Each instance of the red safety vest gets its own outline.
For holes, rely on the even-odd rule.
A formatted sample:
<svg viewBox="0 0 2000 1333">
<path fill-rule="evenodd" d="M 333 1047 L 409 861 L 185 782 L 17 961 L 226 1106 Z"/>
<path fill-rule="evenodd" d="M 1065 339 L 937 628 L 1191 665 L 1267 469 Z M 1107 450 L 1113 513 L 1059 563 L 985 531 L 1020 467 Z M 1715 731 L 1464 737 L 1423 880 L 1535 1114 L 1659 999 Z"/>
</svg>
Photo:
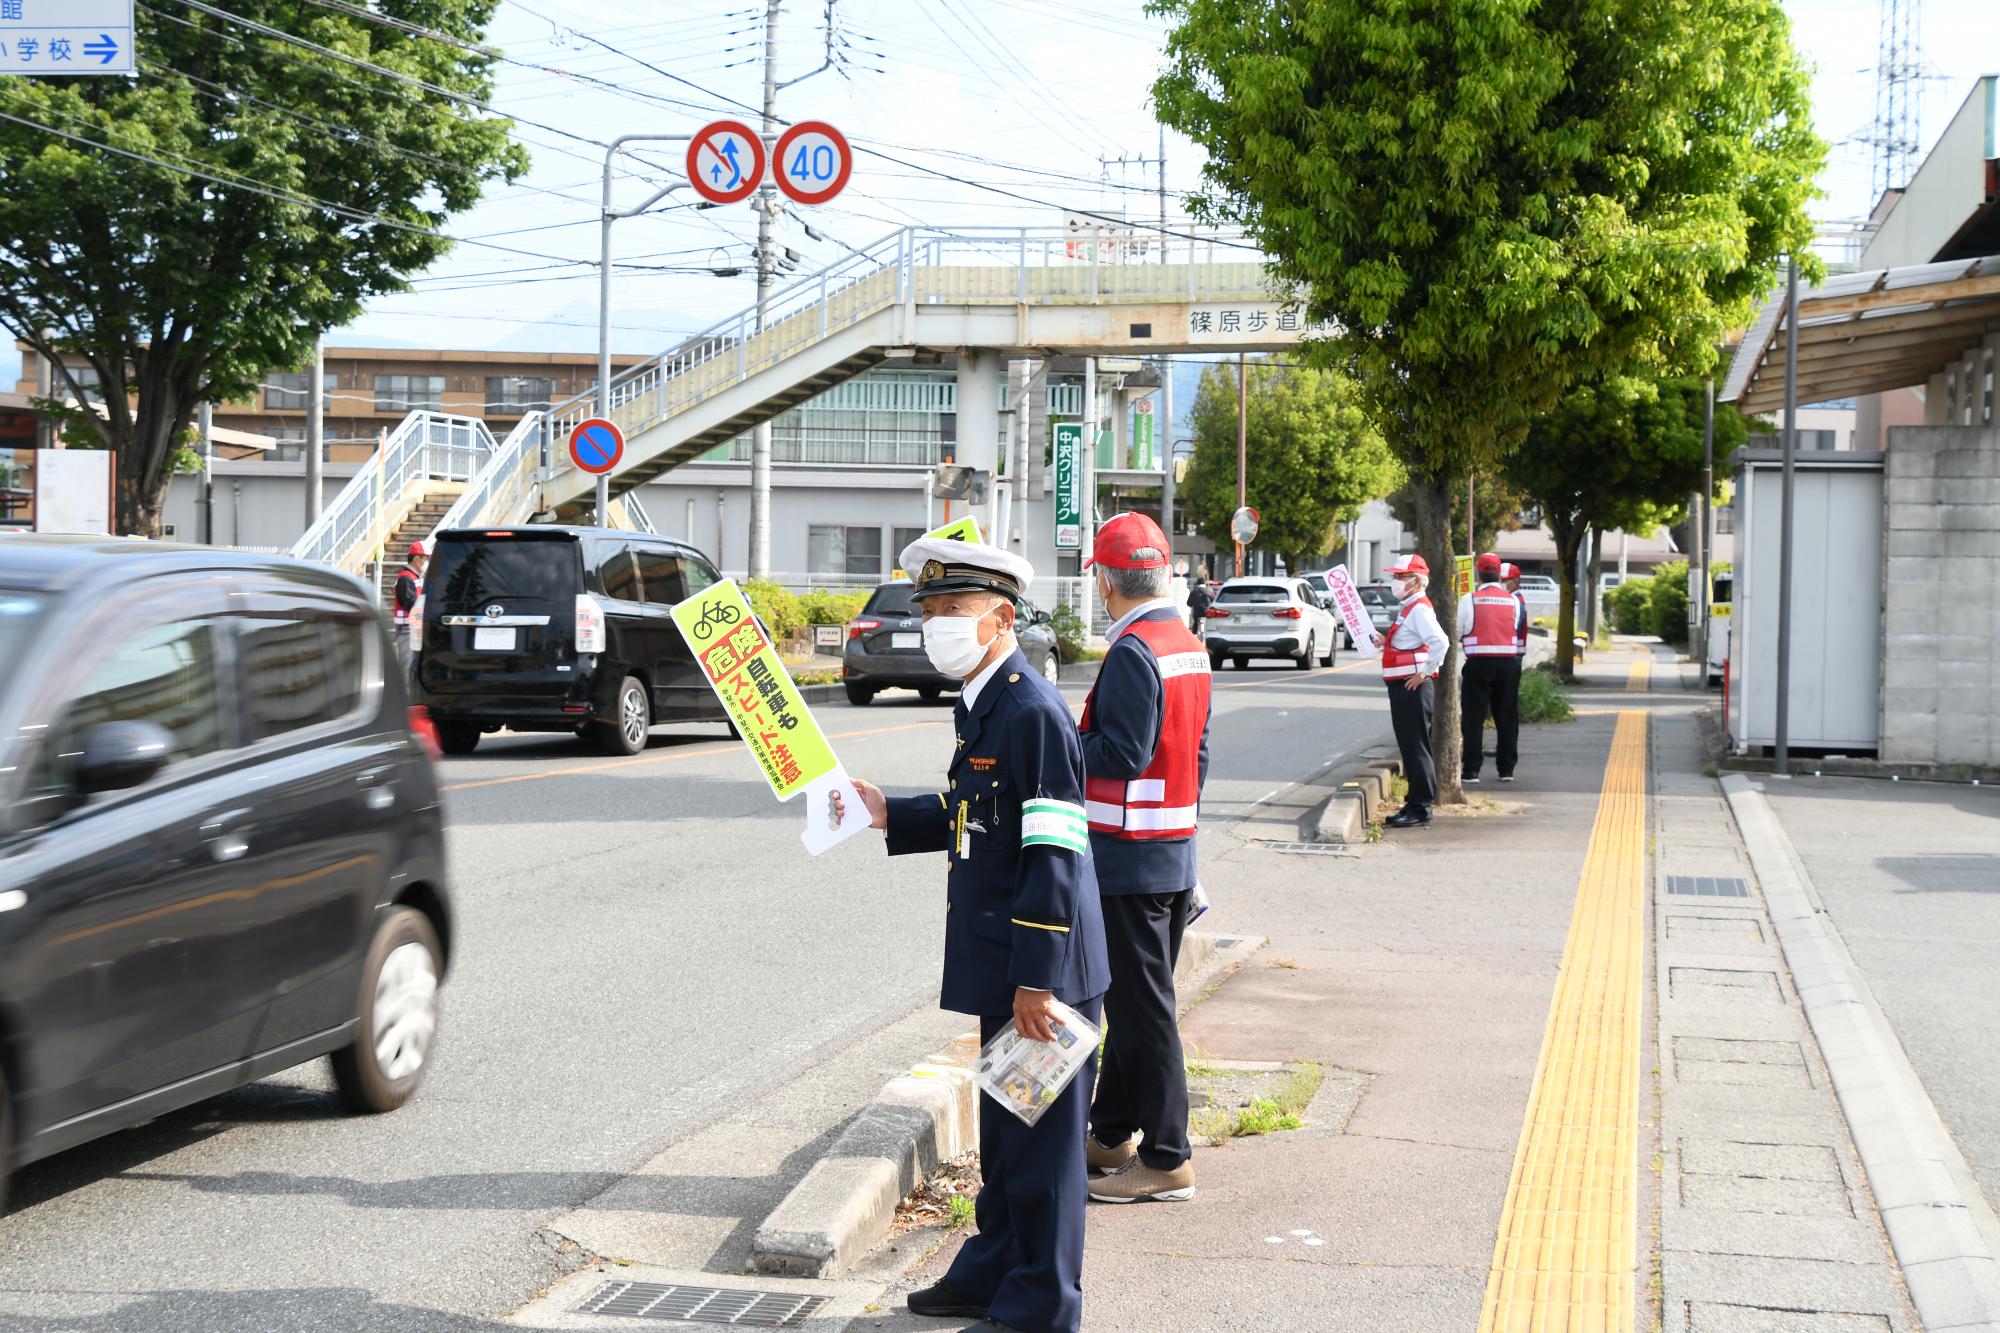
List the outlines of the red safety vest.
<svg viewBox="0 0 2000 1333">
<path fill-rule="evenodd" d="M 1472 596 L 1473 613 L 1472 628 L 1463 641 L 1464 652 L 1469 656 L 1516 656 L 1516 631 L 1520 605 L 1512 594 L 1499 584 L 1488 584 L 1479 588 Z"/>
<path fill-rule="evenodd" d="M 414 607 L 414 600 L 420 589 L 420 580 L 415 571 L 406 567 L 399 572 L 396 579 L 395 592 L 401 594 L 405 580 L 409 580 L 411 585 L 412 607 L 407 609 L 401 603 L 400 595 L 394 597 L 392 606 L 393 624 L 396 628 L 406 628 L 410 623 L 410 612 Z"/>
<path fill-rule="evenodd" d="M 1200 746 L 1210 712 L 1211 662 L 1203 645 L 1177 618 L 1136 620 L 1120 635 L 1137 635 L 1153 652 L 1163 685 L 1163 715 L 1159 739 L 1150 763 L 1142 775 L 1128 781 L 1091 775 L 1086 778 L 1087 822 L 1091 831 L 1131 841 L 1185 839 L 1195 835 L 1200 787 Z M 1080 731 L 1093 731 L 1094 684 L 1079 723 Z"/>
<path fill-rule="evenodd" d="M 1518 609 L 1513 639 L 1514 653 L 1517 657 L 1525 657 L 1527 649 L 1529 618 L 1524 595 L 1518 591 L 1514 591 L 1511 595 Z"/>
<path fill-rule="evenodd" d="M 1404 605 L 1384 638 L 1382 654 L 1382 674 L 1384 679 L 1406 678 L 1418 674 L 1428 676 L 1436 674 L 1430 667 L 1427 644 L 1408 649 L 1395 647 L 1393 641 L 1417 605 L 1433 606 L 1427 596 L 1419 596 Z"/>
</svg>

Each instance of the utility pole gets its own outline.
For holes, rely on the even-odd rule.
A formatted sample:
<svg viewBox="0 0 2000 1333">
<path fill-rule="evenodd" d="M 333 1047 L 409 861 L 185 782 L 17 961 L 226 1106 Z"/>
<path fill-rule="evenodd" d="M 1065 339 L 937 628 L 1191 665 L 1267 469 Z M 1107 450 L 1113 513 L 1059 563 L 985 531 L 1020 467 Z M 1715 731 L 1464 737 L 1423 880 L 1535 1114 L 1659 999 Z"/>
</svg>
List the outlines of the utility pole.
<svg viewBox="0 0 2000 1333">
<path fill-rule="evenodd" d="M 1697 595 L 1694 602 L 1699 630 L 1696 640 L 1700 646 L 1700 676 L 1705 688 L 1711 652 L 1710 631 L 1713 578 L 1708 569 L 1713 558 L 1712 507 L 1714 456 L 1714 384 L 1712 375 L 1706 379 L 1704 411 L 1704 460 L 1701 492 L 1698 499 L 1694 537 L 1696 546 L 1695 571 L 1697 582 Z"/>
<path fill-rule="evenodd" d="M 1164 265 L 1168 262 L 1167 253 L 1167 224 L 1166 167 L 1164 133 L 1164 122 L 1159 127 L 1157 168 L 1158 172 L 1158 199 L 1160 232 L 1157 243 L 1160 264 Z"/>
<path fill-rule="evenodd" d="M 1467 488 L 1467 554 L 1476 556 L 1475 517 L 1475 495 L 1476 475 L 1469 470 Z"/>
<path fill-rule="evenodd" d="M 202 463 L 201 485 L 202 543 L 208 545 L 215 545 L 212 466 L 213 462 L 212 405 L 205 400 L 198 407 L 198 430 Z"/>
<path fill-rule="evenodd" d="M 324 332 L 316 334 L 312 366 L 309 372 L 305 457 L 306 526 L 309 530 L 320 518 L 323 506 L 323 467 L 325 460 L 324 433 L 325 383 L 325 353 Z"/>
<path fill-rule="evenodd" d="M 1247 506 L 1247 358 L 1245 352 L 1239 351 L 1238 364 L 1238 420 L 1237 487 L 1238 511 Z M 1244 544 L 1239 540 L 1235 544 L 1235 577 L 1242 578 L 1245 574 L 1245 559 Z"/>
<path fill-rule="evenodd" d="M 1785 418 L 1782 440 L 1783 446 L 1779 569 L 1774 773 L 1779 776 L 1789 776 L 1789 706 L 1791 655 L 1791 593 L 1794 517 L 1794 471 L 1797 429 L 1798 266 L 1795 256 L 1788 262 L 1786 307 Z"/>
<path fill-rule="evenodd" d="M 1173 431 L 1173 361 L 1163 357 L 1160 361 L 1161 386 L 1156 433 L 1163 460 L 1162 487 L 1162 528 L 1168 540 L 1169 569 L 1172 570 L 1177 484 L 1175 473 L 1175 443 Z"/>
<path fill-rule="evenodd" d="M 1082 488 L 1080 564 L 1082 617 L 1086 644 L 1094 634 L 1095 575 L 1090 571 L 1096 523 L 1096 474 L 1095 459 L 1099 430 L 1099 415 L 1097 397 L 1097 360 L 1093 355 L 1084 358 L 1083 416 L 1085 424 L 1082 458 L 1083 484 Z"/>
<path fill-rule="evenodd" d="M 768 418 L 753 428 L 751 463 L 751 494 L 748 569 L 752 579 L 769 576 L 772 429 Z M 754 331 L 760 335 L 765 329 L 770 290 L 774 281 L 773 222 L 777 206 L 775 186 L 767 182 L 753 198 L 758 214 L 757 269 L 757 298 Z M 782 0 L 766 0 L 762 126 L 762 132 L 767 145 L 776 131 L 776 71 L 778 23 Z"/>
</svg>

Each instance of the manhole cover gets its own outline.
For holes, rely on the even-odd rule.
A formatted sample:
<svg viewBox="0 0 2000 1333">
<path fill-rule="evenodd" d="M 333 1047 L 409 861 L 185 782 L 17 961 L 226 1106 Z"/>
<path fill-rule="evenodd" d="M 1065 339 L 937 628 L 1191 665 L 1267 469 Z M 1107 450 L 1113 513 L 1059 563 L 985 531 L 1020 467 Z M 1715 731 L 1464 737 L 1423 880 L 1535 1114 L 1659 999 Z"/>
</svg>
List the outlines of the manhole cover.
<svg viewBox="0 0 2000 1333">
<path fill-rule="evenodd" d="M 1349 856 L 1353 854 L 1349 848 L 1340 844 L 1297 842 L 1270 842 L 1263 844 L 1269 850 L 1293 854 L 1316 855 Z"/>
<path fill-rule="evenodd" d="M 674 1320 L 752 1328 L 797 1328 L 827 1305 L 830 1297 L 660 1283 L 614 1281 L 604 1283 L 577 1307 L 579 1312 L 664 1321 Z"/>
<path fill-rule="evenodd" d="M 1750 898 L 1750 893 L 1746 880 L 1735 877 L 1680 876 L 1667 876 L 1667 892 L 1671 895 L 1718 898 Z"/>
</svg>

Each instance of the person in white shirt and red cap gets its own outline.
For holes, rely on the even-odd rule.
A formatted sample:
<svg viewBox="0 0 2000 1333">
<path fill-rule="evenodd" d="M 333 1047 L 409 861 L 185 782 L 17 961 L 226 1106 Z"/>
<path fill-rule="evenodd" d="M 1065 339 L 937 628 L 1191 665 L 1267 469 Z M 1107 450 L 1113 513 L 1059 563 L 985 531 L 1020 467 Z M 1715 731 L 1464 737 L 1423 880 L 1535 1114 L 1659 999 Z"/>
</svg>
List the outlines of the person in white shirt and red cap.
<svg viewBox="0 0 2000 1333">
<path fill-rule="evenodd" d="M 1375 633 L 1371 643 L 1381 652 L 1383 677 L 1387 687 L 1393 723 L 1408 789 L 1403 809 L 1384 822 L 1390 827 L 1401 828 L 1428 825 L 1436 795 L 1435 764 L 1430 741 L 1435 692 L 1432 682 L 1444 664 L 1451 645 L 1425 592 L 1429 576 L 1428 564 L 1421 555 L 1407 555 L 1387 570 L 1402 604 L 1387 634 Z"/>
</svg>

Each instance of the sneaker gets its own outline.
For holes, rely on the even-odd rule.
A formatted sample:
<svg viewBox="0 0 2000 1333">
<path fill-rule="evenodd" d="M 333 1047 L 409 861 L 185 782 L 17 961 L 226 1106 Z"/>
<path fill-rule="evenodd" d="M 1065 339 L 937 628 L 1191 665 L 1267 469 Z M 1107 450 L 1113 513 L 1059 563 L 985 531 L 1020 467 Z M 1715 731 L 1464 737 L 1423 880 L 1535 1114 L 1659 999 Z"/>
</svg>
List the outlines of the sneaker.
<svg viewBox="0 0 2000 1333">
<path fill-rule="evenodd" d="M 1463 785 L 1472 785 L 1479 784 L 1482 780 L 1480 775 L 1476 774 L 1470 775 L 1462 775 L 1461 781 Z"/>
<path fill-rule="evenodd" d="M 1511 783 L 1515 781 L 1514 774 L 1504 774 L 1499 777 L 1499 781 L 1503 783 Z"/>
<path fill-rule="evenodd" d="M 1099 1142 L 1095 1135 L 1087 1134 L 1087 1166 L 1091 1172 L 1101 1175 L 1108 1175 L 1120 1169 L 1136 1157 L 1137 1132 L 1116 1145 L 1107 1146 Z"/>
<path fill-rule="evenodd" d="M 1196 1191 L 1191 1160 L 1184 1162 L 1169 1172 L 1150 1167 L 1136 1157 L 1122 1168 L 1092 1184 L 1088 1192 L 1091 1199 L 1103 1203 L 1121 1204 L 1153 1201 L 1178 1202 L 1193 1199 Z"/>
</svg>

